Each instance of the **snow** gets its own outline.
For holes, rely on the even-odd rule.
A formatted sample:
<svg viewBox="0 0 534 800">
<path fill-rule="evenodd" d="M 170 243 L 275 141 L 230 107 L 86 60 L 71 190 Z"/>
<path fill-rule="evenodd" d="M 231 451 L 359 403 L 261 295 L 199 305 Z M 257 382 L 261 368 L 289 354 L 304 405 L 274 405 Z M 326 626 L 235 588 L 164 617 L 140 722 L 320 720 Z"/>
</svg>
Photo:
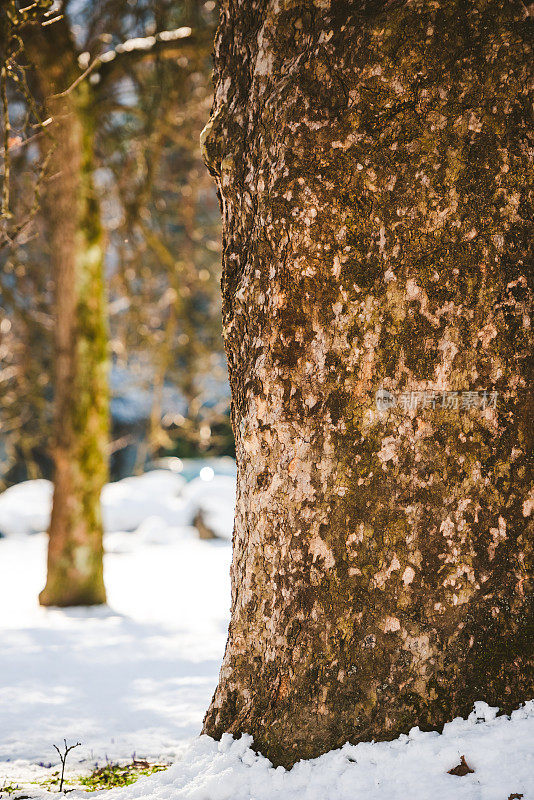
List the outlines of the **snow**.
<svg viewBox="0 0 534 800">
<path fill-rule="evenodd" d="M 18 484 L 8 489 L 0 495 L 0 533 L 7 535 L 20 535 L 43 530 L 47 527 L 52 497 L 52 485 L 48 480 L 40 479 Z"/>
<path fill-rule="evenodd" d="M 457 719 L 445 726 L 442 736 L 435 732 L 423 733 L 417 728 L 391 742 L 348 745 L 313 760 L 299 762 L 292 770 L 274 769 L 268 760 L 253 751 L 251 736 L 245 735 L 236 741 L 227 733 L 219 743 L 205 736 L 196 739 L 178 762 L 167 771 L 142 780 L 126 789 L 97 793 L 116 800 L 277 800 L 407 800 L 505 800 L 513 793 L 523 794 L 525 800 L 534 798 L 534 701 L 525 707 L 512 713 L 511 719 L 505 716 L 494 717 L 494 712 L 484 703 L 477 703 L 479 713 L 473 712 L 467 720 Z M 459 763 L 462 754 L 474 773 L 459 777 L 447 773 Z"/>
<path fill-rule="evenodd" d="M 211 525 L 219 536 L 227 539 L 231 538 L 235 497 L 235 478 L 230 475 L 217 475 L 212 467 L 206 466 L 200 470 L 199 477 L 187 482 L 181 474 L 167 470 L 156 470 L 108 484 L 104 488 L 102 496 L 104 527 L 107 532 L 136 530 L 148 519 L 157 519 L 161 528 L 191 525 L 198 510 L 203 510 L 205 524 Z M 0 495 L 0 531 L 4 536 L 25 535 L 46 530 L 48 526 L 52 499 L 52 485 L 48 480 L 40 479 L 23 482 L 8 489 Z"/>
<path fill-rule="evenodd" d="M 52 489 L 48 480 L 27 481 L 0 494 L 0 528 L 7 537 L 0 540 L 0 785 L 4 779 L 42 776 L 46 771 L 35 766 L 41 762 L 58 763 L 53 743 L 81 741 L 83 745 L 70 756 L 71 765 L 87 769 L 97 761 L 128 759 L 134 754 L 156 760 L 175 758 L 198 731 L 213 692 L 225 643 L 230 600 L 229 571 L 235 478 L 210 471 L 186 483 L 182 476 L 165 469 L 106 485 L 103 497 L 105 528 L 105 575 L 109 605 L 104 608 L 59 610 L 40 608 L 36 599 L 45 582 L 47 537 L 41 531 L 48 526 Z M 216 506 L 220 512 L 213 524 L 222 539 L 205 543 L 190 524 L 199 508 L 208 524 Z"/>
<path fill-rule="evenodd" d="M 167 771 L 142 779 L 130 787 L 93 794 L 111 800 L 354 800 L 505 800 L 515 793 L 534 800 L 534 700 L 507 717 L 479 700 L 468 720 L 455 719 L 440 733 L 423 733 L 417 728 L 391 742 L 348 744 L 317 759 L 300 762 L 290 771 L 273 767 L 267 759 L 255 753 L 249 735 L 236 740 L 226 734 L 220 743 L 198 733 L 218 677 L 228 624 L 230 592 L 228 575 L 231 551 L 227 538 L 202 542 L 189 522 L 195 509 L 202 508 L 206 520 L 229 537 L 235 489 L 235 479 L 204 467 L 201 476 L 185 484 L 180 476 L 161 470 L 106 486 L 105 578 L 108 589 L 108 607 L 64 610 L 39 608 L 36 598 L 45 581 L 46 535 L 22 535 L 45 527 L 50 503 L 50 485 L 45 481 L 30 481 L 0 495 L 0 527 L 9 535 L 0 541 L 0 793 L 3 783 L 18 782 L 26 786 L 23 794 L 32 798 L 53 798 L 38 785 L 59 763 L 53 744 L 82 742 L 69 756 L 68 774 L 86 773 L 98 762 L 143 758 L 176 762 Z M 463 757 L 474 772 L 463 777 L 447 774 Z M 78 788 L 69 794 L 73 799 L 87 796 Z"/>
<path fill-rule="evenodd" d="M 188 483 L 183 490 L 183 497 L 188 503 L 190 509 L 198 509 L 202 510 L 204 522 L 220 537 L 228 538 L 228 532 L 231 535 L 235 502 L 235 478 L 224 475 L 214 475 L 212 467 L 204 467 L 201 471 L 199 478 Z"/>
<path fill-rule="evenodd" d="M 83 746 L 71 756 L 71 767 L 82 758 L 90 767 L 95 761 L 130 759 L 133 753 L 155 760 L 176 758 L 190 738 L 197 735 L 217 679 L 226 637 L 229 601 L 228 574 L 231 550 L 227 541 L 200 541 L 194 529 L 168 528 L 160 531 L 159 545 L 136 534 L 116 533 L 106 536 L 105 578 L 108 589 L 108 607 L 87 609 L 43 609 L 37 605 L 37 595 L 45 580 L 46 535 L 0 539 L 0 780 L 16 776 L 18 780 L 33 773 L 32 764 L 57 761 L 53 743 L 81 741 Z"/>
</svg>

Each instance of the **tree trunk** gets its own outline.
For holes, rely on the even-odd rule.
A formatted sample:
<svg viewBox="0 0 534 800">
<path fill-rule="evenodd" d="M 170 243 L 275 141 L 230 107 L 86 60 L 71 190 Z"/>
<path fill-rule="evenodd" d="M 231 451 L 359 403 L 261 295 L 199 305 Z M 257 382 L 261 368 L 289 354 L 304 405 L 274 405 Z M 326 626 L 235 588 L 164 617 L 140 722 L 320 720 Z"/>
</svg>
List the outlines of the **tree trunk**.
<svg viewBox="0 0 534 800">
<path fill-rule="evenodd" d="M 93 103 L 88 85 L 83 83 L 65 96 L 47 99 L 47 109 L 53 120 L 50 138 L 42 140 L 42 149 L 50 155 L 50 176 L 41 202 L 47 230 L 55 292 L 55 431 L 53 448 L 55 464 L 54 492 L 49 537 L 47 584 L 39 597 L 41 604 L 64 606 L 101 604 L 106 600 L 103 578 L 103 534 L 100 494 L 107 477 L 108 405 L 107 371 L 108 363 L 103 264 L 103 239 L 98 205 L 93 185 Z M 65 51 L 65 45 L 43 36 L 39 39 L 35 54 L 44 93 L 49 95 L 67 88 L 77 72 L 68 66 L 73 55 Z"/>
<path fill-rule="evenodd" d="M 481 699 L 507 710 L 533 695 L 532 527 L 529 462 L 532 457 L 532 378 L 529 274 L 531 230 L 532 127 L 527 90 L 533 63 L 528 13 L 522 3 L 476 0 L 472 2 L 290 2 L 224 0 L 216 46 L 216 96 L 214 112 L 201 138 L 207 164 L 218 182 L 224 216 L 223 307 L 238 462 L 238 484 L 232 571 L 232 618 L 219 684 L 205 719 L 204 733 L 251 733 L 258 748 L 276 764 L 290 765 L 351 741 L 392 738 L 416 725 L 428 730 L 469 711 Z"/>
</svg>

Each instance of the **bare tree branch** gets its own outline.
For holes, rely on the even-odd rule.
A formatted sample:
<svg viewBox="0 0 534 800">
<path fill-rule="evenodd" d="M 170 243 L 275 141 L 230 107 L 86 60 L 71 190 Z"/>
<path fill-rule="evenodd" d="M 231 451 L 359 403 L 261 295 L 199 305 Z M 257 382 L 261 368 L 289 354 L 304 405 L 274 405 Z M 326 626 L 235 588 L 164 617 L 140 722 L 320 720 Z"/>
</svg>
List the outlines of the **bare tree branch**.
<svg viewBox="0 0 534 800">
<path fill-rule="evenodd" d="M 133 38 L 124 42 L 96 57 L 74 82 L 65 90 L 52 96 L 55 98 L 67 96 L 84 80 L 93 74 L 98 74 L 102 82 L 108 78 L 111 73 L 130 65 L 134 61 L 144 60 L 162 55 L 169 57 L 183 52 L 185 45 L 194 48 L 212 39 L 212 31 L 195 32 L 189 27 L 181 27 L 174 30 L 165 30 L 150 36 Z"/>
</svg>

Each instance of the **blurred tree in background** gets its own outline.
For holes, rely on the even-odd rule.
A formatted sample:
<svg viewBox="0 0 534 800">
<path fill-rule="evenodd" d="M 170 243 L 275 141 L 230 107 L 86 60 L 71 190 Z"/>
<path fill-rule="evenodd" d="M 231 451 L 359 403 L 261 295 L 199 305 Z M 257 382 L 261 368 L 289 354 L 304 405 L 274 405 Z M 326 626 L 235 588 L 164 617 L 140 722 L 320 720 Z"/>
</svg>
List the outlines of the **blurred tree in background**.
<svg viewBox="0 0 534 800">
<path fill-rule="evenodd" d="M 70 28 L 77 76 L 93 65 L 84 82 L 90 85 L 98 123 L 95 128 L 93 181 L 105 239 L 105 264 L 111 344 L 111 477 L 122 477 L 157 455 L 233 454 L 233 439 L 229 422 L 226 368 L 220 337 L 220 224 L 217 198 L 199 155 L 198 136 L 211 106 L 211 41 L 217 13 L 214 2 L 153 2 L 136 3 L 115 0 L 96 3 L 71 2 L 63 5 Z M 37 107 L 31 114 L 27 99 L 20 98 L 17 84 L 8 76 L 12 142 L 10 179 L 14 216 L 21 227 L 15 248 L 3 248 L 0 281 L 0 487 L 28 478 L 51 475 L 50 445 L 54 322 L 50 254 L 38 201 L 45 168 L 37 148 L 44 131 L 37 130 Z M 123 43 L 151 37 L 156 32 L 189 26 L 200 32 L 186 53 L 181 46 L 140 50 L 134 59 L 126 52 L 95 69 L 99 54 L 120 50 Z M 20 53 L 17 69 L 29 59 Z"/>
<path fill-rule="evenodd" d="M 21 101 L 21 113 L 39 131 L 25 149 L 17 175 L 27 168 L 40 176 L 18 188 L 23 203 L 33 194 L 28 232 L 8 251 L 2 281 L 3 331 L 10 340 L 4 346 L 10 369 L 1 373 L 8 390 L 0 405 L 5 461 L 13 479 L 49 471 L 49 454 L 53 452 L 55 489 L 50 534 L 48 581 L 40 602 L 57 605 L 104 603 L 100 493 L 108 475 L 108 456 L 113 453 L 118 471 L 138 467 L 161 453 L 225 452 L 230 446 L 224 361 L 219 340 L 219 218 L 217 201 L 200 159 L 198 138 L 210 105 L 210 59 L 215 7 L 214 2 L 64 2 L 42 26 L 22 26 L 26 53 L 21 67 L 31 88 Z M 108 358 L 111 349 L 113 439 L 108 448 Z M 135 457 L 121 466 L 117 456 L 128 447 Z M 25 13 L 23 4 L 13 5 L 16 20 Z M 4 132 L 13 128 L 4 109 Z M 51 424 L 51 399 L 55 406 L 55 426 Z M 110 300 L 109 326 L 106 311 L 106 292 Z M 13 180 L 5 168 L 5 187 Z"/>
</svg>

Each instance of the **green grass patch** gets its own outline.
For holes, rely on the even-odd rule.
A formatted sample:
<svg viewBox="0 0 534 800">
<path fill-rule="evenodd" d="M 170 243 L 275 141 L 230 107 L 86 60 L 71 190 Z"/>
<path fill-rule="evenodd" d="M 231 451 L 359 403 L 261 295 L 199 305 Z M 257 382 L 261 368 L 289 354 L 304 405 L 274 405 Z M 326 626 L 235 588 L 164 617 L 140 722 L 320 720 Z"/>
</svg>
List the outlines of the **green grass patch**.
<svg viewBox="0 0 534 800">
<path fill-rule="evenodd" d="M 18 784 L 9 783 L 9 784 L 4 783 L 4 784 L 0 786 L 0 798 L 4 798 L 4 793 L 6 797 L 17 792 L 22 791 L 22 787 Z"/>
<path fill-rule="evenodd" d="M 80 784 L 90 791 L 130 785 L 135 782 L 141 777 L 150 775 L 167 769 L 169 765 L 165 764 L 152 764 L 144 760 L 135 760 L 125 765 L 109 763 L 102 767 L 96 769 L 88 776 L 80 778 Z"/>
<path fill-rule="evenodd" d="M 83 788 L 88 792 L 125 786 L 135 783 L 139 778 L 163 771 L 168 768 L 169 764 L 151 763 L 145 760 L 133 759 L 130 763 L 124 764 L 110 762 L 101 767 L 97 767 L 88 775 L 83 777 L 73 776 L 64 779 L 64 791 L 71 791 L 75 788 Z M 0 800 L 8 800 L 13 794 L 17 793 L 17 800 L 31 800 L 31 795 L 18 793 L 31 791 L 28 786 L 12 782 L 0 785 Z M 60 774 L 59 770 L 51 773 L 49 777 L 39 781 L 31 781 L 30 783 L 52 792 L 57 791 L 60 783 Z"/>
<path fill-rule="evenodd" d="M 30 783 L 36 783 L 39 787 L 44 789 L 48 791 L 51 791 L 59 787 L 60 781 L 60 771 L 58 770 L 53 772 L 50 776 L 41 781 L 33 781 Z M 64 785 L 70 785 L 70 781 L 66 779 L 64 781 Z"/>
</svg>

